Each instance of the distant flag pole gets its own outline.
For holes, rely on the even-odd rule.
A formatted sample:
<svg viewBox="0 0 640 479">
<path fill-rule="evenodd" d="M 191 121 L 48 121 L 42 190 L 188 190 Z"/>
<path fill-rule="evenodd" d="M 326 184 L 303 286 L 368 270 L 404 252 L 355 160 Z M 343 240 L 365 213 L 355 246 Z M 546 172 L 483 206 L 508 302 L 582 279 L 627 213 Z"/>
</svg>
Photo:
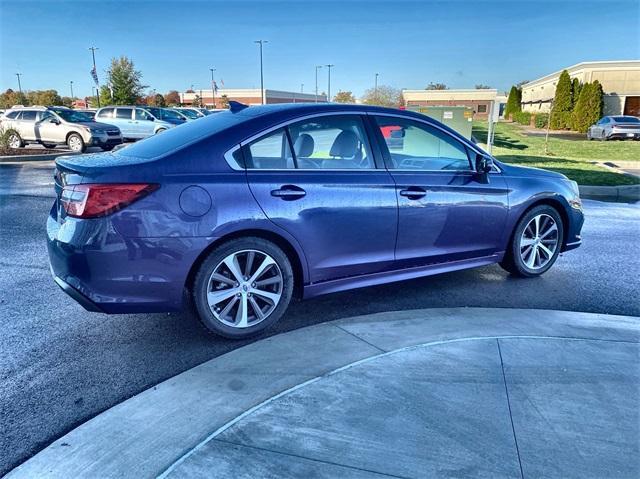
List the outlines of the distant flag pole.
<svg viewBox="0 0 640 479">
<path fill-rule="evenodd" d="M 99 49 L 96 47 L 91 47 L 88 49 L 92 52 L 93 66 L 91 73 L 93 79 L 96 84 L 96 96 L 97 104 L 98 108 L 100 108 L 99 87 L 99 82 L 97 74 L 95 59 L 95 50 Z"/>
</svg>

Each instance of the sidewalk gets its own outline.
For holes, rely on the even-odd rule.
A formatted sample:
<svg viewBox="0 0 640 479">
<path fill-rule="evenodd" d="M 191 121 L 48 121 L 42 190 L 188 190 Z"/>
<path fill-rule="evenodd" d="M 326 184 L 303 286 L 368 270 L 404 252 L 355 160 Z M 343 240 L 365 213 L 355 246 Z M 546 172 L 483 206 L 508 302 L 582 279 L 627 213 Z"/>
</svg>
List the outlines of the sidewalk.
<svg viewBox="0 0 640 479">
<path fill-rule="evenodd" d="M 456 308 L 383 313 L 325 323 L 265 339 L 206 362 L 132 398 L 78 427 L 10 473 L 8 478 L 39 477 L 521 477 L 639 477 L 640 455 L 640 318 L 538 310 Z"/>
</svg>

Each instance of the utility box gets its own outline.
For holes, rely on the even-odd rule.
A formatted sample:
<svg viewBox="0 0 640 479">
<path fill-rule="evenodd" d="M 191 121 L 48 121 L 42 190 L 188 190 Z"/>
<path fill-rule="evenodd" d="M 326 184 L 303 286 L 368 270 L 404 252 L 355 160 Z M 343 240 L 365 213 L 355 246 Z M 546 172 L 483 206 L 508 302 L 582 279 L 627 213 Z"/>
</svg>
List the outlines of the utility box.
<svg viewBox="0 0 640 479">
<path fill-rule="evenodd" d="M 406 106 L 407 110 L 418 112 L 437 120 L 458 132 L 467 139 L 471 139 L 472 133 L 473 109 L 469 107 L 461 106 Z"/>
</svg>

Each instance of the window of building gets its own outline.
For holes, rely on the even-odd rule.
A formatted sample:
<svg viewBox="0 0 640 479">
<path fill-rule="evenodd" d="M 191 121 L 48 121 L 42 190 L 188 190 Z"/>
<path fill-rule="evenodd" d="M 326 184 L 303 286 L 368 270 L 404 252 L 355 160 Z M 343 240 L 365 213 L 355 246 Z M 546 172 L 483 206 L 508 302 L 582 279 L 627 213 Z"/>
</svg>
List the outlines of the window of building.
<svg viewBox="0 0 640 479">
<path fill-rule="evenodd" d="M 478 105 L 477 110 L 478 113 L 486 113 L 487 111 L 487 105 L 485 104 L 480 104 L 482 105 Z"/>
<path fill-rule="evenodd" d="M 415 121 L 393 117 L 375 117 L 377 123 L 384 138 L 389 151 L 391 162 L 391 167 L 395 169 L 430 171 L 444 170 L 470 170 L 471 166 L 469 161 L 466 147 L 451 135 L 431 126 Z"/>
</svg>

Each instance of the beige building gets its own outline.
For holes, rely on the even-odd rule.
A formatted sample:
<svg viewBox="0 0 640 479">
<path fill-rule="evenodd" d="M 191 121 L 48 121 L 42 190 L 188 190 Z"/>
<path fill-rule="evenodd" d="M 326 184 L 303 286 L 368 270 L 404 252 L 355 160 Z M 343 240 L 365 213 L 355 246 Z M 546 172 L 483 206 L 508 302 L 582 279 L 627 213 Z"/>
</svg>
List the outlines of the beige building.
<svg viewBox="0 0 640 479">
<path fill-rule="evenodd" d="M 611 61 L 585 62 L 566 68 L 571 78 L 576 78 L 583 83 L 591 82 L 598 80 L 602 85 L 604 93 L 604 115 L 627 115 L 640 116 L 640 60 L 629 60 L 627 61 Z M 533 112 L 549 112 L 551 102 L 555 95 L 556 85 L 562 70 L 527 83 L 522 86 L 522 107 L 524 111 Z"/>
<path fill-rule="evenodd" d="M 262 104 L 262 97 L 263 93 L 261 89 L 217 89 L 215 93 L 215 108 L 222 108 L 222 97 L 226 95 L 226 99 L 240 102 L 249 105 L 257 105 Z M 264 89 L 265 104 L 306 102 L 316 102 L 316 94 L 302 93 Z M 214 105 L 214 96 L 211 89 L 194 89 L 196 90 L 180 93 L 180 100 L 182 105 L 188 106 L 192 104 L 196 96 L 201 98 L 204 106 L 210 108 Z M 317 102 L 327 102 L 326 95 L 319 94 L 317 98 Z"/>
<path fill-rule="evenodd" d="M 504 95 L 498 95 L 498 91 L 494 89 L 468 89 L 424 90 L 402 90 L 402 95 L 405 107 L 426 106 L 464 106 L 472 108 L 474 113 L 474 118 L 483 119 L 487 118 L 491 109 L 491 103 L 495 102 L 497 108 L 502 100 L 506 102 Z"/>
</svg>

